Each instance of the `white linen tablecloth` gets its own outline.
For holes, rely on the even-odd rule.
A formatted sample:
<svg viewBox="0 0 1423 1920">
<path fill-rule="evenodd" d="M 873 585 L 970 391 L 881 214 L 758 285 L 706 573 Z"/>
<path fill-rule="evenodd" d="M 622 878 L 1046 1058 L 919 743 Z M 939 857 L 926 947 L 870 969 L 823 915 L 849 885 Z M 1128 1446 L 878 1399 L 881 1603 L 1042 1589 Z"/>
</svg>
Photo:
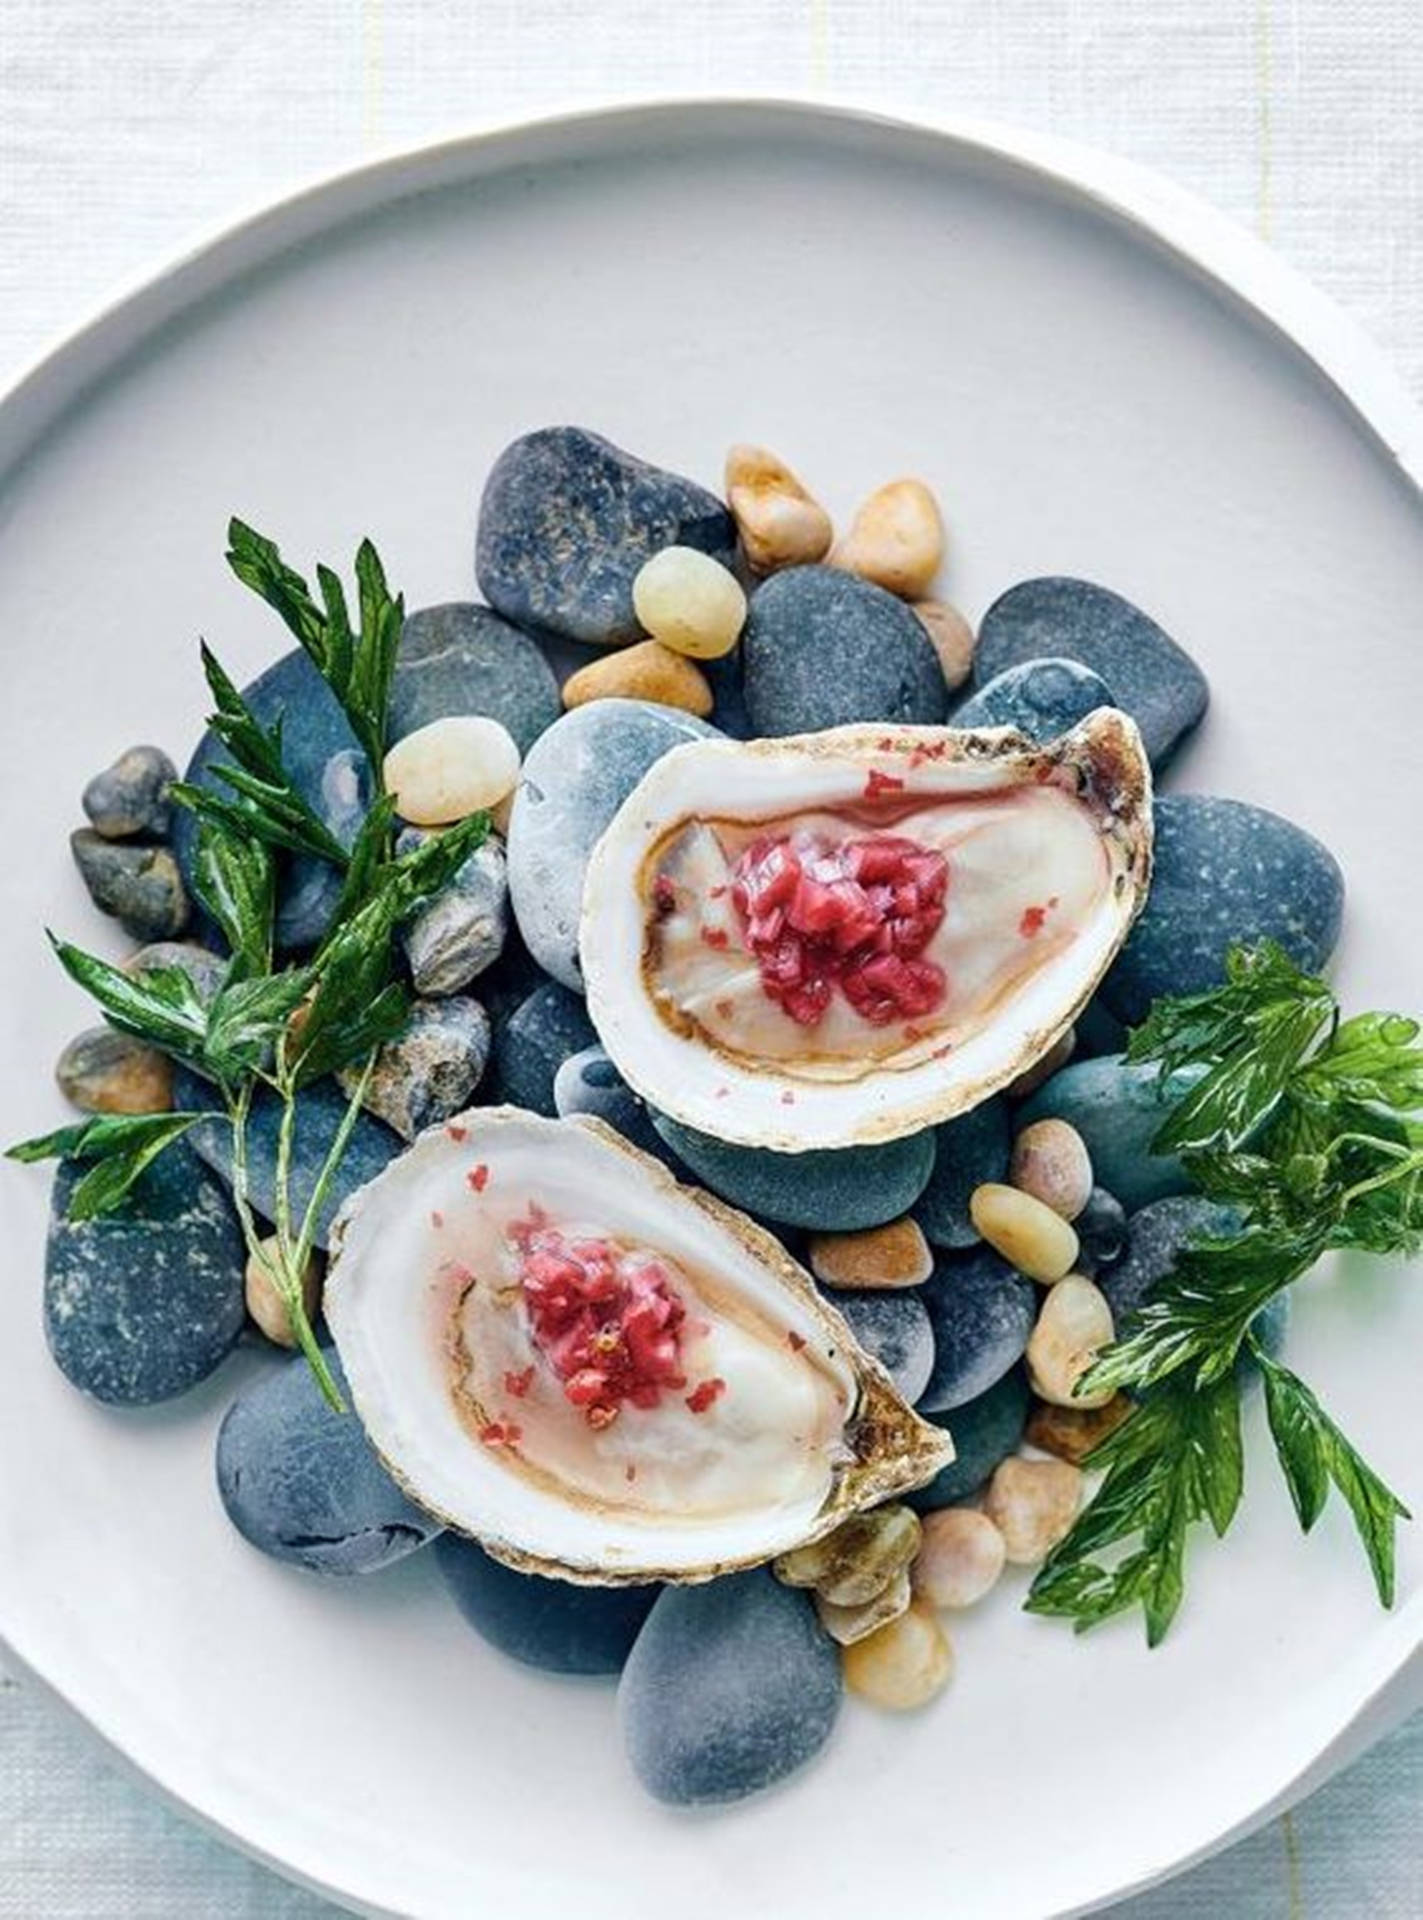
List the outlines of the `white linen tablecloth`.
<svg viewBox="0 0 1423 1920">
<path fill-rule="evenodd" d="M 767 0 L 615 0 L 0 0 L 0 384 L 116 288 L 238 209 L 385 148 L 569 104 L 682 91 L 817 93 L 900 108 L 978 113 L 1080 138 L 1158 167 L 1268 239 L 1360 320 L 1423 396 L 1423 13 L 1418 0 Z M 335 1911 L 194 1830 L 120 1771 L 86 1731 L 33 1687 L 0 1673 L 0 1920 L 276 1920 Z M 1423 1920 L 1423 1720 L 1394 1735 L 1294 1813 L 1219 1858 L 1115 1911 L 1127 1920 Z"/>
</svg>

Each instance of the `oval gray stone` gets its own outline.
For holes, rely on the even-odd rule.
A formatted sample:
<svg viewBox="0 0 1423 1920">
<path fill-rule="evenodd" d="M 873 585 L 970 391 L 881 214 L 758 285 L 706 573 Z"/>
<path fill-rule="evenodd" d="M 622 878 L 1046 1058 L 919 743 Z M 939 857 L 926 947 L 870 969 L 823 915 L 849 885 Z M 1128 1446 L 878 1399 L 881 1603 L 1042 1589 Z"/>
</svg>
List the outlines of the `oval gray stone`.
<svg viewBox="0 0 1423 1920">
<path fill-rule="evenodd" d="M 182 875 L 173 854 L 167 847 L 106 839 L 92 828 L 81 828 L 70 835 L 71 852 L 92 900 L 101 911 L 117 918 L 126 932 L 139 941 L 168 940 L 181 933 L 189 922 L 190 907 Z"/>
<path fill-rule="evenodd" d="M 1117 1053 L 1069 1063 L 1023 1104 L 1016 1117 L 1019 1128 L 1048 1117 L 1067 1120 L 1085 1140 L 1097 1181 L 1119 1200 L 1128 1213 L 1164 1196 L 1186 1192 L 1191 1185 L 1177 1156 L 1152 1154 L 1151 1142 L 1169 1116 L 1174 1104 L 1203 1070 L 1184 1070 L 1163 1087 L 1155 1064 L 1133 1064 Z"/>
<path fill-rule="evenodd" d="M 934 1366 L 934 1337 L 927 1310 L 917 1290 L 879 1290 L 871 1291 L 836 1291 L 828 1296 L 846 1320 L 857 1342 L 884 1366 L 900 1394 L 913 1405 L 930 1381 Z"/>
<path fill-rule="evenodd" d="M 435 1000 L 416 1000 L 404 1033 L 381 1047 L 365 1092 L 364 1107 L 409 1142 L 425 1128 L 447 1119 L 470 1103 L 486 1068 L 491 1044 L 490 1022 L 484 1008 L 474 999 L 458 996 Z M 346 1069 L 336 1076 L 343 1092 L 353 1093 L 360 1077 L 356 1069 Z"/>
<path fill-rule="evenodd" d="M 562 711 L 556 678 L 537 641 L 487 607 L 472 603 L 448 603 L 414 611 L 404 621 L 391 688 L 388 737 L 394 741 L 437 719 L 451 715 L 484 715 L 499 721 L 513 737 L 522 755 Z"/>
<path fill-rule="evenodd" d="M 116 761 L 88 782 L 82 794 L 82 807 L 93 828 L 107 839 L 121 839 L 136 836 L 162 840 L 169 830 L 171 810 L 167 795 L 170 784 L 178 777 L 176 768 L 167 754 L 155 746 L 141 745 L 126 750 Z"/>
<path fill-rule="evenodd" d="M 463 863 L 448 886 L 432 897 L 402 928 L 402 942 L 416 992 L 430 997 L 456 993 L 487 970 L 500 955 L 508 930 L 508 876 L 505 849 L 498 837 L 490 836 Z M 419 829 L 405 829 L 398 838 L 397 850 L 403 852 L 428 837 Z"/>
<path fill-rule="evenodd" d="M 796 1154 L 731 1144 L 652 1112 L 653 1124 L 665 1142 L 703 1184 L 726 1200 L 754 1216 L 785 1225 L 823 1231 L 847 1231 L 880 1225 L 908 1211 L 924 1190 L 934 1167 L 935 1143 L 933 1129 L 881 1144 L 835 1149 L 816 1149 Z"/>
<path fill-rule="evenodd" d="M 1031 1398 L 1023 1366 L 1013 1366 L 992 1388 L 948 1412 L 926 1413 L 931 1422 L 948 1430 L 956 1450 L 955 1458 L 925 1486 L 908 1494 L 905 1499 L 915 1510 L 924 1513 L 961 1502 L 985 1482 L 1002 1460 L 1016 1451 L 1022 1440 L 1030 1410 Z"/>
<path fill-rule="evenodd" d="M 950 716 L 954 728 L 1014 727 L 1036 743 L 1051 741 L 1099 707 L 1116 705 L 1114 693 L 1100 675 L 1073 659 L 1045 658 L 1026 661 L 1004 670 L 971 695 Z"/>
<path fill-rule="evenodd" d="M 935 1359 L 933 1374 L 918 1403 L 927 1411 L 941 1412 L 957 1408 L 987 1392 L 1023 1355 L 1037 1315 L 1036 1288 L 991 1249 L 982 1246 L 941 1259 L 921 1291 L 933 1332 Z"/>
<path fill-rule="evenodd" d="M 1005 1179 L 1012 1145 L 1008 1105 L 1001 1096 L 992 1096 L 977 1107 L 935 1128 L 937 1146 L 933 1174 L 913 1211 L 916 1220 L 933 1246 L 948 1250 L 976 1245 L 980 1237 L 969 1215 L 969 1198 L 978 1185 Z"/>
<path fill-rule="evenodd" d="M 582 998 L 553 981 L 545 981 L 524 999 L 496 1033 L 494 1060 L 498 1099 L 548 1117 L 556 1117 L 555 1082 L 560 1067 L 572 1055 L 580 1053 L 596 1043 L 596 1035 Z"/>
<path fill-rule="evenodd" d="M 481 1637 L 512 1659 L 545 1672 L 612 1676 L 621 1670 L 661 1588 L 655 1585 L 595 1587 L 519 1571 L 494 1559 L 475 1540 L 447 1531 L 435 1542 L 434 1559 L 462 1615 Z"/>
</svg>

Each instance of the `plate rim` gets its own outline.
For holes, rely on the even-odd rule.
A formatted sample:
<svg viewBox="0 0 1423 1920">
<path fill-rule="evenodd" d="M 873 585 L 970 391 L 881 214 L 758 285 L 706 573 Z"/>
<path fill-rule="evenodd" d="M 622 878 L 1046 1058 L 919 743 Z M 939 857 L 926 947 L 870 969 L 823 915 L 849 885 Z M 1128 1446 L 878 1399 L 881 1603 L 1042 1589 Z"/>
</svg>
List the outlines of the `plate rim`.
<svg viewBox="0 0 1423 1920">
<path fill-rule="evenodd" d="M 322 170 L 276 198 L 265 195 L 127 279 L 79 323 L 59 330 L 0 390 L 0 492 L 6 488 L 51 431 L 99 382 L 178 317 L 262 266 L 343 224 L 400 200 L 474 175 L 553 157 L 538 148 L 625 150 L 638 140 L 690 130 L 707 139 L 743 120 L 772 133 L 788 124 L 833 141 L 859 129 L 1008 166 L 1075 205 L 1085 205 L 1164 253 L 1252 316 L 1315 371 L 1416 492 L 1423 492 L 1423 410 L 1361 324 L 1260 239 L 1202 198 L 1144 165 L 1056 134 L 1033 131 L 983 116 L 908 110 L 873 96 L 677 91 L 651 98 L 635 95 L 486 120 L 467 130 L 393 147 L 366 161 Z M 1356 1657 L 1316 1689 L 1312 1719 L 1323 1739 L 1307 1759 L 1295 1752 L 1276 1769 L 1278 1780 L 1225 1828 L 1055 1917 L 1086 1913 L 1162 1881 L 1248 1834 L 1322 1781 L 1423 1697 L 1423 1595 L 1422 1591 L 1380 1622 Z M 235 1823 L 241 1817 L 216 1779 L 180 1784 L 183 1762 L 148 1753 L 146 1730 L 126 1731 L 72 1697 L 65 1684 L 27 1655 L 21 1634 L 0 1615 L 0 1649 L 9 1663 L 100 1738 L 127 1771 L 208 1832 L 292 1881 L 359 1914 L 393 1915 L 403 1910 L 372 1905 L 336 1878 L 300 1865 Z"/>
</svg>

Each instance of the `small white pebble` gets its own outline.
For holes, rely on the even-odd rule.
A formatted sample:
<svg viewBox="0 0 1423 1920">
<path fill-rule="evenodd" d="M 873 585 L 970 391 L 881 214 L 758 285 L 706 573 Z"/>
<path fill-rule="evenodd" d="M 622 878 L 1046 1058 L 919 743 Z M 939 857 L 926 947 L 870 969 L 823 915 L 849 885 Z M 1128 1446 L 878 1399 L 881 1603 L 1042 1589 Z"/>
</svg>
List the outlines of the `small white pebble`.
<svg viewBox="0 0 1423 1920">
<path fill-rule="evenodd" d="M 287 1306 L 278 1291 L 268 1267 L 255 1253 L 249 1256 L 245 1272 L 245 1298 L 248 1314 L 263 1334 L 276 1344 L 285 1347 L 295 1347 L 297 1343 Z M 308 1260 L 303 1277 L 303 1299 L 308 1320 L 313 1319 L 319 1307 L 322 1285 L 322 1261 L 314 1251 Z M 274 1235 L 260 1242 L 263 1250 L 274 1257 L 277 1243 Z"/>
<path fill-rule="evenodd" d="M 910 1572 L 914 1594 L 934 1607 L 956 1609 L 968 1608 L 987 1594 L 997 1582 L 1006 1561 L 1006 1544 L 998 1528 L 986 1514 L 970 1507 L 950 1507 L 923 1515 L 921 1547 Z"/>
<path fill-rule="evenodd" d="M 1072 1269 L 1079 1251 L 1078 1238 L 1071 1225 L 1040 1200 L 1009 1185 L 984 1182 L 970 1196 L 970 1217 L 979 1235 L 1019 1271 L 1042 1284 L 1053 1284 Z"/>
<path fill-rule="evenodd" d="M 1007 1562 L 1017 1565 L 1036 1565 L 1068 1533 L 1076 1517 L 1082 1497 L 1083 1475 L 1080 1468 L 1058 1460 L 1034 1461 L 1011 1458 L 1001 1463 L 991 1478 L 983 1509 L 1003 1536 Z"/>
<path fill-rule="evenodd" d="M 1090 1279 L 1071 1273 L 1056 1284 L 1046 1296 L 1026 1350 L 1031 1383 L 1041 1398 L 1051 1404 L 1087 1411 L 1107 1405 L 1116 1391 L 1111 1386 L 1075 1396 L 1073 1386 L 1100 1350 L 1114 1338 L 1113 1316 L 1106 1297 Z"/>
<path fill-rule="evenodd" d="M 747 604 L 743 589 L 733 575 L 714 558 L 694 548 L 673 545 L 653 555 L 637 573 L 632 591 L 635 614 L 646 632 L 674 652 L 697 659 L 714 659 L 727 654 L 736 645 L 746 618 Z"/>
<path fill-rule="evenodd" d="M 951 1642 L 933 1611 L 918 1601 L 893 1620 L 844 1650 L 843 1661 L 844 1678 L 849 1689 L 875 1706 L 894 1711 L 910 1711 L 924 1704 L 945 1687 L 954 1672 Z"/>
<path fill-rule="evenodd" d="M 855 574 L 901 597 L 916 601 L 925 594 L 942 560 L 945 542 L 943 524 L 932 491 L 920 480 L 908 478 L 889 483 L 870 495 L 857 512 L 848 531 L 829 557 L 831 565 Z"/>
<path fill-rule="evenodd" d="M 1066 1221 L 1073 1221 L 1088 1203 L 1094 1183 L 1091 1159 L 1081 1134 L 1066 1121 L 1049 1117 L 1031 1124 L 1018 1133 L 1013 1146 L 1008 1178 L 1011 1185 L 1037 1198 Z"/>
<path fill-rule="evenodd" d="M 450 715 L 426 724 L 399 740 L 386 755 L 383 768 L 384 782 L 402 819 L 417 826 L 449 825 L 481 809 L 493 808 L 511 792 L 519 778 L 520 756 L 516 743 L 500 722 L 486 716 Z"/>
</svg>

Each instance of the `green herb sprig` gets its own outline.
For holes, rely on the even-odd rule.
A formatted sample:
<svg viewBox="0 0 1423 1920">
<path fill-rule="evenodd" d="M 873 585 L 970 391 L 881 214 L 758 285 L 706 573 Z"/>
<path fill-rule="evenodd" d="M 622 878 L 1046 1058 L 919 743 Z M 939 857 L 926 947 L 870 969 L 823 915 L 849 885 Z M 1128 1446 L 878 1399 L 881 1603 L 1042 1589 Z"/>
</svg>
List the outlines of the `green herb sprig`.
<svg viewBox="0 0 1423 1920">
<path fill-rule="evenodd" d="M 1222 1537 L 1237 1512 L 1243 1484 L 1240 1408 L 1242 1360 L 1262 1373 L 1269 1429 L 1301 1526 L 1312 1528 L 1332 1487 L 1344 1498 L 1361 1536 L 1383 1605 L 1394 1597 L 1396 1525 L 1409 1512 L 1326 1415 L 1309 1386 L 1265 1350 L 1253 1329 L 1260 1310 L 1335 1249 L 1406 1255 L 1423 1247 L 1423 1056 L 1418 1023 L 1397 1014 L 1371 1013 L 1344 1020 L 1329 984 L 1302 971 L 1276 944 L 1230 953 L 1224 984 L 1201 994 L 1159 1001 L 1128 1043 L 1130 1060 L 1157 1063 L 1163 1078 L 1186 1066 L 1204 1070 L 1155 1136 L 1152 1151 L 1179 1154 L 1199 1190 L 1242 1211 L 1242 1232 L 1190 1244 L 1124 1333 L 1084 1374 L 1076 1390 L 1126 1389 L 1139 1404 L 1086 1462 L 1106 1475 L 1089 1507 L 1043 1565 L 1026 1601 L 1030 1611 L 1070 1618 L 1080 1631 L 1140 1604 L 1152 1646 L 1164 1636 L 1182 1601 L 1186 1536 L 1203 1519 Z"/>
</svg>

